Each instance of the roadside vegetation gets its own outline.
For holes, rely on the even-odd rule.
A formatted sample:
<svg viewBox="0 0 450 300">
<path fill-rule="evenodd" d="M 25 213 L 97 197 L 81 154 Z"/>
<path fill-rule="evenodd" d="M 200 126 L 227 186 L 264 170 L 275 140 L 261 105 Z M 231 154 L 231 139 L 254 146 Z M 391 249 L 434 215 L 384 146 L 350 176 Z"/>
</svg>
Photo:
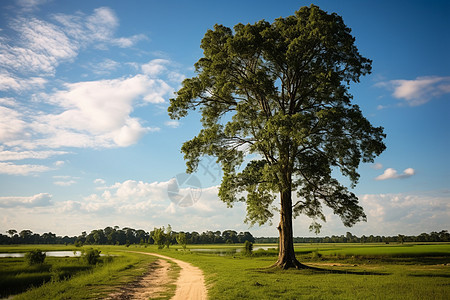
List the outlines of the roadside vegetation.
<svg viewBox="0 0 450 300">
<path fill-rule="evenodd" d="M 146 271 L 146 267 L 156 259 L 152 256 L 132 254 L 124 252 L 117 253 L 104 246 L 101 250 L 89 248 L 83 249 L 84 253 L 81 257 L 46 257 L 42 264 L 29 265 L 24 258 L 0 258 L 0 294 L 2 298 L 9 295 L 22 293 L 13 299 L 68 299 L 98 299 L 106 296 L 115 289 L 134 280 Z M 27 251 L 27 248 L 14 247 L 15 251 L 22 250 Z M 112 255 L 100 256 L 100 252 Z M 3 250 L 1 246 L 0 252 L 8 252 Z M 9 246 L 7 250 L 13 250 Z M 49 249 L 55 250 L 54 246 Z"/>
</svg>

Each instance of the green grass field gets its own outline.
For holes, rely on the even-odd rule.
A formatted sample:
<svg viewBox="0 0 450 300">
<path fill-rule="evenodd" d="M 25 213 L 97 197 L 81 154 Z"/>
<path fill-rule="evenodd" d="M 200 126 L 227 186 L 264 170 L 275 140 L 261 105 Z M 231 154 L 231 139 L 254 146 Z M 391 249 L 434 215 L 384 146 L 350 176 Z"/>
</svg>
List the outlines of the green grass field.
<svg viewBox="0 0 450 300">
<path fill-rule="evenodd" d="M 158 250 L 156 246 L 142 247 L 132 245 L 128 248 L 115 246 L 99 246 L 102 252 L 118 255 L 112 262 L 98 266 L 90 270 L 81 270 L 70 279 L 51 282 L 22 294 L 14 299 L 94 299 L 103 297 L 121 285 L 142 274 L 143 270 L 154 258 L 150 256 L 121 252 L 121 250 L 133 250 L 156 252 L 192 263 L 202 269 L 205 275 L 210 299 L 408 299 L 447 299 L 450 292 L 450 244 L 421 245 L 417 244 L 298 244 L 295 248 L 299 261 L 316 269 L 294 270 L 285 271 L 269 267 L 275 262 L 277 253 L 275 249 L 255 251 L 253 256 L 249 257 L 238 253 L 222 256 L 213 253 L 189 251 L 194 248 L 207 250 L 228 249 L 236 249 L 243 245 L 198 245 L 188 246 L 188 251 L 183 250 L 178 246 L 173 246 L 169 249 Z M 167 294 L 166 299 L 173 295 L 174 288 L 173 283 Z M 0 273 L 3 277 L 3 264 Z M 16 259 L 9 259 L 12 264 Z M 175 271 L 171 276 L 178 276 Z"/>
<path fill-rule="evenodd" d="M 283 271 L 269 267 L 276 261 L 276 250 L 256 251 L 254 257 L 246 257 L 238 254 L 231 256 L 218 256 L 213 254 L 193 253 L 178 251 L 167 251 L 164 255 L 173 256 L 197 265 L 205 272 L 210 299 L 272 299 L 276 298 L 291 299 L 447 299 L 450 292 L 450 244 L 430 245 L 396 245 L 374 244 L 369 245 L 353 244 L 325 244 L 305 245 L 295 246 L 298 259 L 302 262 L 317 269 Z"/>
</svg>

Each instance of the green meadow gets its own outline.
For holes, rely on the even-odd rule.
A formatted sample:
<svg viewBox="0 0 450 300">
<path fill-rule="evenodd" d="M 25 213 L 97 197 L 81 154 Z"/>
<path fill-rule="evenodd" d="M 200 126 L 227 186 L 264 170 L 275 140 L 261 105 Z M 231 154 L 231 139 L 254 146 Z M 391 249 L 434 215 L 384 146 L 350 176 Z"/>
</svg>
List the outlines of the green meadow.
<svg viewBox="0 0 450 300">
<path fill-rule="evenodd" d="M 203 270 L 210 299 L 420 299 L 447 299 L 450 292 L 450 244 L 297 244 L 295 248 L 299 260 L 312 268 L 301 270 L 281 270 L 270 266 L 275 262 L 277 254 L 275 245 L 255 245 L 255 249 L 261 246 L 265 248 L 254 251 L 252 256 L 246 256 L 239 251 L 243 245 L 200 245 L 190 246 L 185 250 L 178 246 L 172 246 L 168 249 L 158 250 L 156 246 L 94 246 L 107 255 L 95 266 L 86 265 L 80 258 L 47 258 L 42 266 L 27 266 L 23 258 L 0 258 L 0 285 L 3 298 L 12 287 L 16 293 L 24 292 L 13 299 L 98 299 L 106 296 L 128 282 L 143 274 L 149 264 L 154 261 L 155 257 L 126 252 L 126 250 L 149 252 L 155 252 L 189 262 Z M 0 247 L 0 252 L 24 252 L 36 248 L 44 250 L 80 250 L 79 248 L 64 246 L 18 246 L 16 247 Z M 174 293 L 175 285 L 167 286 L 166 300 Z M 171 276 L 175 278 L 178 272 L 174 271 Z"/>
<path fill-rule="evenodd" d="M 276 261 L 277 249 L 257 250 L 251 258 L 242 255 L 220 256 L 205 253 L 177 251 L 167 251 L 165 255 L 177 257 L 198 266 L 205 272 L 210 299 L 272 299 L 276 298 L 289 299 L 447 299 L 450 292 L 450 244 L 420 245 L 406 244 L 400 245 L 372 244 L 368 245 L 354 244 L 325 244 L 305 245 L 295 246 L 298 260 L 314 268 L 302 270 L 282 270 L 269 267 Z"/>
</svg>

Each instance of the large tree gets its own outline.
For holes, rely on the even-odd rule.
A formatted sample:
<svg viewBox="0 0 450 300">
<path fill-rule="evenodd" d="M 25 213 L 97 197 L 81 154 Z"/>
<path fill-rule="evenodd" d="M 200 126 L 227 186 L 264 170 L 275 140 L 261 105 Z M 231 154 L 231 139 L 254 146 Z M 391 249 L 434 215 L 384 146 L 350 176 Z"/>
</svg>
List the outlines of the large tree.
<svg viewBox="0 0 450 300">
<path fill-rule="evenodd" d="M 342 220 L 345 226 L 351 226 L 357 222 L 366 220 L 366 216 L 355 195 L 333 177 L 333 171 L 337 170 L 350 179 L 352 188 L 357 183 L 359 176 L 357 169 L 361 161 L 370 162 L 385 149 L 383 128 L 373 126 L 362 114 L 358 106 L 352 103 L 348 85 L 371 71 L 371 61 L 361 56 L 356 47 L 354 38 L 340 16 L 326 13 L 316 6 L 303 7 L 292 16 L 277 19 L 272 23 L 262 20 L 253 24 L 237 24 L 233 29 L 220 25 L 215 25 L 213 30 L 208 30 L 201 42 L 204 55 L 195 65 L 197 76 L 185 80 L 175 98 L 170 100 L 169 114 L 171 118 L 178 119 L 187 115 L 189 111 L 197 109 L 201 111 L 203 128 L 197 136 L 183 144 L 182 151 L 185 155 L 188 172 L 194 172 L 198 165 L 200 157 L 206 155 L 215 156 L 221 164 L 224 173 L 218 196 L 231 207 L 236 200 L 246 202 L 247 212 L 246 222 L 263 224 L 272 220 L 274 210 L 280 212 L 279 233 L 279 256 L 276 264 L 282 268 L 303 267 L 297 260 L 294 253 L 292 219 L 303 213 L 312 219 L 311 230 L 320 231 L 320 220 L 325 221 L 322 205 L 330 207 Z M 275 199 L 281 203 L 279 209 L 273 205 Z"/>
</svg>

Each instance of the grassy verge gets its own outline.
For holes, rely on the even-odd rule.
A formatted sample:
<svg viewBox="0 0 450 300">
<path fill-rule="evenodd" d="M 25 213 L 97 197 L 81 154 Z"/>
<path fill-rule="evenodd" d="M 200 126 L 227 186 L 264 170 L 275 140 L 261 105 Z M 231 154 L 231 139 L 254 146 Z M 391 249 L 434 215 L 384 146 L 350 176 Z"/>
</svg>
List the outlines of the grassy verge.
<svg viewBox="0 0 450 300">
<path fill-rule="evenodd" d="M 56 260 L 65 261 L 61 264 L 67 264 L 68 261 L 77 261 L 77 258 L 47 258 L 45 263 L 51 265 L 49 269 L 47 266 L 36 267 L 39 269 L 35 273 L 32 268 L 20 263 L 19 259 L 15 259 L 17 262 L 14 267 L 10 260 L 6 264 L 13 268 L 17 268 L 21 265 L 24 271 L 12 279 L 17 279 L 21 277 L 36 276 L 39 278 L 33 285 L 34 289 L 24 285 L 19 281 L 18 286 L 31 288 L 29 290 L 17 296 L 13 299 L 97 299 L 105 297 L 118 287 L 134 280 L 145 272 L 148 265 L 156 259 L 155 257 L 121 252 L 114 252 L 113 247 L 97 247 L 105 253 L 116 255 L 106 263 L 101 263 L 95 266 L 80 270 L 70 277 L 52 278 L 51 270 L 62 270 L 62 268 L 53 264 Z M 42 278 L 47 278 L 46 283 L 42 285 L 43 281 Z M 0 273 L 4 274 L 4 268 Z M 26 275 L 34 273 L 38 275 Z"/>
<path fill-rule="evenodd" d="M 46 282 L 64 280 L 69 278 L 78 273 L 87 271 L 92 269 L 94 267 L 80 262 L 78 258 L 58 258 L 50 257 L 46 259 L 44 264 L 30 266 L 26 263 L 24 258 L 0 258 L 0 296 L 3 297 L 13 294 L 17 294 L 25 291 L 32 286 L 39 286 Z"/>
<path fill-rule="evenodd" d="M 172 298 L 175 294 L 176 288 L 176 282 L 180 272 L 181 268 L 175 263 L 171 261 L 167 261 L 169 262 L 171 266 L 169 270 L 169 281 L 165 286 L 165 292 L 161 293 L 158 297 L 153 299 L 160 300 L 168 300 Z"/>
</svg>

